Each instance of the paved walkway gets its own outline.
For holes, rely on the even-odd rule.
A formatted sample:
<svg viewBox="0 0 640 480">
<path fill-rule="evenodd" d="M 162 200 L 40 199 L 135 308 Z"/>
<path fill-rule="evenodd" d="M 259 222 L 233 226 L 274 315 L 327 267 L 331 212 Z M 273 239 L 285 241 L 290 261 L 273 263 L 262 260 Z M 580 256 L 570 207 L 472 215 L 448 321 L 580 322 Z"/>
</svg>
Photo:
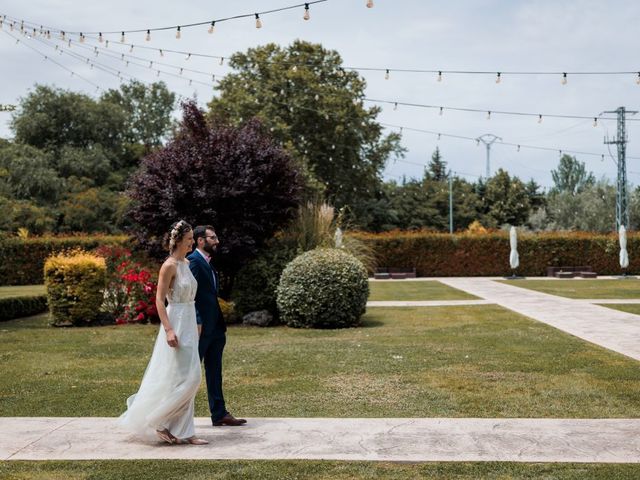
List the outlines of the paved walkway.
<svg viewBox="0 0 640 480">
<path fill-rule="evenodd" d="M 0 460 L 166 459 L 316 459 L 394 461 L 487 461 L 640 463 L 640 419 L 580 420 L 552 419 L 411 419 L 254 418 L 244 427 L 211 427 L 208 418 L 196 418 L 196 433 L 211 442 L 208 446 L 172 446 L 155 443 L 132 442 L 125 433 L 117 429 L 114 418 L 0 418 Z"/>
<path fill-rule="evenodd" d="M 477 305 L 482 305 L 491 304 L 492 302 L 485 300 L 437 300 L 433 301 L 368 301 L 366 305 L 368 307 L 419 307 L 442 306 L 454 306 Z"/>
<path fill-rule="evenodd" d="M 581 301 L 556 296 L 518 287 L 514 285 L 494 281 L 486 278 L 440 278 L 440 282 L 469 293 L 549 325 L 593 343 L 636 359 L 640 361 L 640 316 Z"/>
</svg>

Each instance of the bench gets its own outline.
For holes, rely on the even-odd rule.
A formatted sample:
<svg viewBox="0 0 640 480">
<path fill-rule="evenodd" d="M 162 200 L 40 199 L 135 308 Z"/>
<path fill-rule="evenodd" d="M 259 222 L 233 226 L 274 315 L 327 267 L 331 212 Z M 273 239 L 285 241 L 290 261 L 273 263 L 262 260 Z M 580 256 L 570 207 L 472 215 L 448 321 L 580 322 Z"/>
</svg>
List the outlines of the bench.
<svg viewBox="0 0 640 480">
<path fill-rule="evenodd" d="M 416 268 L 406 268 L 384 267 L 379 267 L 374 274 L 374 279 L 399 279 L 416 278 Z"/>
<path fill-rule="evenodd" d="M 563 266 L 559 267 L 551 266 L 547 268 L 547 277 L 564 278 L 574 278 L 578 277 L 583 278 L 597 278 L 597 274 L 593 271 L 591 266 Z"/>
</svg>

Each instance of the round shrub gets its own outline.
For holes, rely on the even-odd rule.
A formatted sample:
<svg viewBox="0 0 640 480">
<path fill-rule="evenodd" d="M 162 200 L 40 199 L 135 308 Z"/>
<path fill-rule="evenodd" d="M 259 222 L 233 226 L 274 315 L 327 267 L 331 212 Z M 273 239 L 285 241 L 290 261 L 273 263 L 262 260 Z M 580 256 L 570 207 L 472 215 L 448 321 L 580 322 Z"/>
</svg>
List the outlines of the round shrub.
<svg viewBox="0 0 640 480">
<path fill-rule="evenodd" d="M 51 256 L 46 260 L 44 268 L 45 285 L 47 290 L 48 303 L 53 325 L 86 325 L 96 320 L 100 312 L 106 280 L 106 264 L 104 258 L 81 251 L 76 251 L 61 253 Z"/>
<path fill-rule="evenodd" d="M 277 290 L 277 303 L 282 321 L 291 327 L 314 328 L 341 328 L 359 325 L 360 318 L 365 311 L 369 291 L 367 271 L 361 262 L 353 256 L 339 249 L 322 248 L 309 251 L 295 258 L 283 271 Z"/>
</svg>

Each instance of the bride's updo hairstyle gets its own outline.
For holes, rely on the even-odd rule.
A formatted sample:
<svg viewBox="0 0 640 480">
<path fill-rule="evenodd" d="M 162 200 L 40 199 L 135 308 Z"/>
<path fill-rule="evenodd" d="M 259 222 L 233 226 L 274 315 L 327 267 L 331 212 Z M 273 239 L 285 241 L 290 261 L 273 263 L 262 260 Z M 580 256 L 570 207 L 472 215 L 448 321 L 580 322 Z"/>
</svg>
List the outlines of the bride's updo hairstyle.
<svg viewBox="0 0 640 480">
<path fill-rule="evenodd" d="M 183 220 L 181 220 L 172 224 L 170 232 L 165 235 L 164 243 L 170 254 L 172 254 L 175 250 L 176 246 L 192 228 L 190 224 Z"/>
</svg>

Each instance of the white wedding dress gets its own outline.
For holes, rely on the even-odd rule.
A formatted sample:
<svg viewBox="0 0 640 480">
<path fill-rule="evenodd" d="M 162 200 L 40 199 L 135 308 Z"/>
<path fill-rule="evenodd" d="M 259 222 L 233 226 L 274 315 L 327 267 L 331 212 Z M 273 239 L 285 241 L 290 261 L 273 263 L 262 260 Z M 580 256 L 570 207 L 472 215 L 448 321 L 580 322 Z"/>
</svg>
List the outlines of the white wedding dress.
<svg viewBox="0 0 640 480">
<path fill-rule="evenodd" d="M 188 260 L 178 264 L 175 279 L 167 297 L 169 303 L 167 310 L 169 321 L 178 339 L 178 348 L 173 348 L 168 345 L 164 328 L 160 326 L 152 355 L 145 372 L 138 392 L 127 399 L 127 410 L 118 420 L 119 425 L 140 437 L 149 440 L 156 437 L 155 431 L 167 429 L 178 439 L 185 439 L 195 435 L 194 418 L 194 400 L 201 381 L 201 372 L 198 349 L 198 335 L 194 300 L 197 288 L 197 283 L 190 270 Z"/>
</svg>

